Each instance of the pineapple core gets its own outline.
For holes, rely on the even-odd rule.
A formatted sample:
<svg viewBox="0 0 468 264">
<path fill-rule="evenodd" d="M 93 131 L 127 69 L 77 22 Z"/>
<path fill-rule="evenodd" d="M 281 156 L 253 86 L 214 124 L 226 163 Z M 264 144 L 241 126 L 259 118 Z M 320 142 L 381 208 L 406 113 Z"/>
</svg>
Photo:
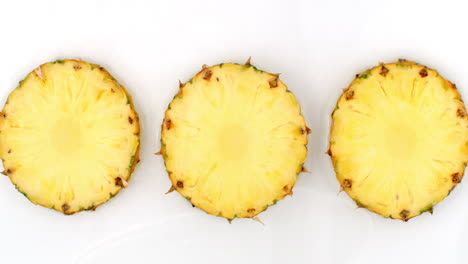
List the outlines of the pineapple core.
<svg viewBox="0 0 468 264">
<path fill-rule="evenodd" d="M 229 124 L 219 129 L 218 133 L 218 150 L 220 154 L 220 159 L 224 160 L 227 162 L 242 163 L 248 155 L 249 151 L 249 145 L 251 144 L 251 140 L 249 134 L 249 129 L 243 126 L 241 122 L 238 124 Z"/>
</svg>

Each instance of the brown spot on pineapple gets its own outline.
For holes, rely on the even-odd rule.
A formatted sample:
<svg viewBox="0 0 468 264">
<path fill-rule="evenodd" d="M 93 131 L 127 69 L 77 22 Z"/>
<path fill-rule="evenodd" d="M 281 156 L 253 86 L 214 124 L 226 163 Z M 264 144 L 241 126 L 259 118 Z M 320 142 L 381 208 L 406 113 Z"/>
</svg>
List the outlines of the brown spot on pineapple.
<svg viewBox="0 0 468 264">
<path fill-rule="evenodd" d="M 11 174 L 13 171 L 13 169 L 10 169 L 10 168 L 6 170 L 6 174 Z"/>
<path fill-rule="evenodd" d="M 184 188 L 184 184 L 183 181 L 177 181 L 176 186 L 179 188 Z"/>
<path fill-rule="evenodd" d="M 357 74 L 356 73 L 355 78 L 358 78 L 359 76 L 359 74 Z"/>
<path fill-rule="evenodd" d="M 203 80 L 204 79 L 209 81 L 212 75 L 213 74 L 211 70 L 206 70 L 203 76 Z"/>
<path fill-rule="evenodd" d="M 70 208 L 70 206 L 66 203 L 64 203 L 61 207 L 63 212 L 66 213 L 67 213 Z"/>
<path fill-rule="evenodd" d="M 73 66 L 74 70 L 78 71 L 78 70 L 82 69 L 81 65 L 77 64 Z"/>
<path fill-rule="evenodd" d="M 398 59 L 398 60 L 399 63 L 403 63 L 407 61 L 404 59 Z"/>
<path fill-rule="evenodd" d="M 388 68 L 387 68 L 383 65 L 382 64 L 379 74 L 385 77 L 387 76 L 385 75 L 387 75 L 389 71 Z"/>
<path fill-rule="evenodd" d="M 217 77 L 216 76 L 216 81 L 219 82 L 219 78 Z"/>
<path fill-rule="evenodd" d="M 331 150 L 332 149 L 328 149 L 326 153 L 327 155 L 331 156 L 332 155 Z"/>
<path fill-rule="evenodd" d="M 342 186 L 344 190 L 345 189 L 351 189 L 352 187 L 352 180 L 350 179 L 344 179 L 343 182 Z"/>
<path fill-rule="evenodd" d="M 227 219 L 229 224 L 231 224 L 233 219 Z"/>
<path fill-rule="evenodd" d="M 116 177 L 115 180 L 115 185 L 120 187 L 122 188 L 126 188 L 128 185 L 127 181 L 120 177 Z"/>
<path fill-rule="evenodd" d="M 302 165 L 301 172 L 308 173 L 310 173 L 310 171 L 309 171 L 303 166 Z"/>
<path fill-rule="evenodd" d="M 428 72 L 427 72 L 426 68 L 424 68 L 419 71 L 419 75 L 423 78 L 427 77 L 428 76 Z"/>
<path fill-rule="evenodd" d="M 457 172 L 452 174 L 451 173 L 452 182 L 455 183 L 459 183 L 461 182 L 461 178 L 459 173 Z"/>
<path fill-rule="evenodd" d="M 184 85 L 183 84 L 179 79 L 179 89 L 183 88 Z"/>
<path fill-rule="evenodd" d="M 399 195 L 396 195 L 395 199 L 398 200 L 399 200 Z"/>
<path fill-rule="evenodd" d="M 7 114 L 6 113 L 2 113 L 2 116 L 5 118 L 7 118 Z"/>
<path fill-rule="evenodd" d="M 461 118 L 464 118 L 465 116 L 466 115 L 464 110 L 460 108 L 458 109 L 457 110 L 457 116 Z"/>
<path fill-rule="evenodd" d="M 354 97 L 354 91 L 347 91 L 345 97 L 345 98 L 347 101 L 353 99 Z"/>
<path fill-rule="evenodd" d="M 172 121 L 169 119 L 168 118 L 165 122 L 165 123 L 167 130 L 170 130 L 172 127 Z"/>
<path fill-rule="evenodd" d="M 12 151 L 10 148 L 8 151 L 8 153 L 9 155 Z"/>
<path fill-rule="evenodd" d="M 428 208 L 428 212 L 431 214 L 433 214 L 433 209 L 432 206 L 429 210 Z"/>
<path fill-rule="evenodd" d="M 115 91 L 112 87 L 111 89 L 111 92 L 114 93 L 115 93 Z"/>
<path fill-rule="evenodd" d="M 101 66 L 98 68 L 102 71 L 105 71 L 105 69 Z"/>
<path fill-rule="evenodd" d="M 269 84 L 270 88 L 274 88 L 278 86 L 278 83 L 279 75 L 275 75 L 270 81 L 269 79 Z"/>
<path fill-rule="evenodd" d="M 409 220 L 408 219 L 409 213 L 411 213 L 407 210 L 405 209 L 401 211 L 399 215 L 400 215 L 401 218 L 405 221 Z"/>
<path fill-rule="evenodd" d="M 289 192 L 289 187 L 290 186 L 286 185 L 284 186 L 283 187 L 283 191 L 288 192 Z"/>
<path fill-rule="evenodd" d="M 133 120 L 129 115 L 128 120 L 130 124 L 133 124 Z"/>
<path fill-rule="evenodd" d="M 301 127 L 300 128 L 300 133 L 303 135 L 307 133 L 308 134 L 312 133 L 310 132 L 312 131 L 308 128 L 306 126 L 305 129 Z"/>
<path fill-rule="evenodd" d="M 451 84 L 452 88 L 456 90 L 457 89 L 456 84 L 452 83 Z"/>
<path fill-rule="evenodd" d="M 117 186 L 121 186 L 121 188 L 123 184 L 122 181 L 121 177 L 117 177 L 116 179 L 115 177 L 115 185 Z"/>
<path fill-rule="evenodd" d="M 256 210 L 254 208 L 250 208 L 246 211 L 249 213 L 254 213 Z"/>
</svg>

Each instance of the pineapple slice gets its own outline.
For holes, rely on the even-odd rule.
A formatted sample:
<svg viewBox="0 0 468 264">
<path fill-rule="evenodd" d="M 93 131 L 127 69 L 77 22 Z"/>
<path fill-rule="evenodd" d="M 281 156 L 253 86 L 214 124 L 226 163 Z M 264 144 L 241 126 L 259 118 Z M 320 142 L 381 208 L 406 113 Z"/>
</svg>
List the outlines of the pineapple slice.
<svg viewBox="0 0 468 264">
<path fill-rule="evenodd" d="M 127 182 L 138 158 L 139 142 L 139 122 L 128 92 L 102 67 L 77 60 L 61 60 L 44 64 L 29 74 L 9 96 L 0 117 L 0 155 L 3 161 L 4 172 L 19 191 L 23 193 L 31 202 L 69 214 L 84 210 L 92 210 L 118 193 L 120 189 L 127 186 Z"/>
<path fill-rule="evenodd" d="M 432 207 L 445 198 L 462 179 L 468 158 L 468 121 L 464 104 L 455 86 L 440 76 L 436 71 L 409 61 L 401 60 L 397 63 L 383 64 L 356 76 L 356 78 L 341 96 L 332 115 L 333 120 L 330 139 L 330 153 L 338 181 L 343 189 L 357 204 L 385 217 L 407 220 L 426 211 L 432 212 Z"/>
<path fill-rule="evenodd" d="M 172 184 L 171 190 L 176 190 L 194 205 L 210 214 L 223 217 L 231 220 L 235 218 L 252 218 L 292 192 L 297 176 L 301 172 L 307 153 L 306 145 L 308 131 L 299 105 L 294 96 L 276 75 L 258 70 L 248 62 L 246 65 L 230 64 L 222 64 L 208 68 L 204 66 L 201 72 L 181 87 L 166 112 L 162 127 L 161 150 Z"/>
</svg>

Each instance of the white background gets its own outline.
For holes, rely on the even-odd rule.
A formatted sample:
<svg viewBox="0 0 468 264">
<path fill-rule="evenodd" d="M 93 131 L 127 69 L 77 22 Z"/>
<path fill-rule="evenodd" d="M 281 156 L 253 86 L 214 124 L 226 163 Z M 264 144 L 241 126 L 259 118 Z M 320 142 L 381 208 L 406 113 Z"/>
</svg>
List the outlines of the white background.
<svg viewBox="0 0 468 264">
<path fill-rule="evenodd" d="M 339 95 L 356 74 L 380 62 L 391 62 L 401 58 L 413 60 L 438 69 L 443 76 L 457 84 L 464 98 L 468 99 L 468 8 L 464 1 L 305 1 L 246 0 L 224 1 L 207 0 L 197 1 L 35 1 L 1 0 L 0 5 L 0 97 L 3 105 L 8 94 L 26 74 L 42 63 L 56 59 L 77 57 L 102 65 L 127 87 L 132 95 L 141 118 L 141 162 L 137 167 L 128 188 L 94 212 L 84 212 L 68 216 L 34 205 L 17 192 L 6 176 L 0 179 L 0 263 L 245 263 L 380 263 L 468 263 L 468 182 L 462 182 L 449 197 L 435 207 L 433 215 L 424 214 L 407 222 L 386 219 L 357 207 L 339 188 L 329 158 L 325 154 L 329 129 L 329 116 Z M 197 209 L 176 193 L 164 195 L 170 184 L 161 158 L 151 154 L 159 150 L 160 126 L 165 108 L 178 89 L 178 80 L 187 81 L 206 64 L 211 65 L 226 62 L 244 63 L 249 56 L 258 68 L 271 72 L 282 73 L 281 78 L 296 95 L 301 104 L 308 126 L 312 129 L 306 166 L 312 173 L 301 174 L 294 191 L 294 196 L 286 198 L 259 216 L 265 222 L 264 226 L 252 220 L 236 220 L 230 225 L 224 219 L 208 215 Z"/>
</svg>

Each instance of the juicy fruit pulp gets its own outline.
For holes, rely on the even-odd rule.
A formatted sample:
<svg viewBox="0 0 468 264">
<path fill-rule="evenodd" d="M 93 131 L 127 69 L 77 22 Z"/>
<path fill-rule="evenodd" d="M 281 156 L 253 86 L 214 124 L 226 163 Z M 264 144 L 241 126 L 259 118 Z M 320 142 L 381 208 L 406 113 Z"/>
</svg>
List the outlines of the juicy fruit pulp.
<svg viewBox="0 0 468 264">
<path fill-rule="evenodd" d="M 397 63 L 381 65 L 358 75 L 341 97 L 333 114 L 333 121 L 330 140 L 330 152 L 338 180 L 342 187 L 357 204 L 383 216 L 405 220 L 427 211 L 432 212 L 432 207 L 447 196 L 452 189 L 461 181 L 468 158 L 468 121 L 464 104 L 455 86 L 443 78 L 435 71 L 408 61 L 401 60 Z"/>
<path fill-rule="evenodd" d="M 10 95 L 0 117 L 0 153 L 5 171 L 17 189 L 33 202 L 69 214 L 79 211 L 93 209 L 115 195 L 121 188 L 126 186 L 138 156 L 139 138 L 139 130 L 138 117 L 134 110 L 129 96 L 123 87 L 101 67 L 76 60 L 63 60 L 42 65 L 28 75 Z"/>
<path fill-rule="evenodd" d="M 301 171 L 306 155 L 307 134 L 308 130 L 300 111 L 300 107 L 293 95 L 275 75 L 260 71 L 250 65 L 222 64 L 208 68 L 206 67 L 189 82 L 181 86 L 179 92 L 169 106 L 162 127 L 162 153 L 174 188 L 198 207 L 210 214 L 221 216 L 230 219 L 238 217 L 252 217 L 292 192 L 297 176 Z"/>
</svg>

